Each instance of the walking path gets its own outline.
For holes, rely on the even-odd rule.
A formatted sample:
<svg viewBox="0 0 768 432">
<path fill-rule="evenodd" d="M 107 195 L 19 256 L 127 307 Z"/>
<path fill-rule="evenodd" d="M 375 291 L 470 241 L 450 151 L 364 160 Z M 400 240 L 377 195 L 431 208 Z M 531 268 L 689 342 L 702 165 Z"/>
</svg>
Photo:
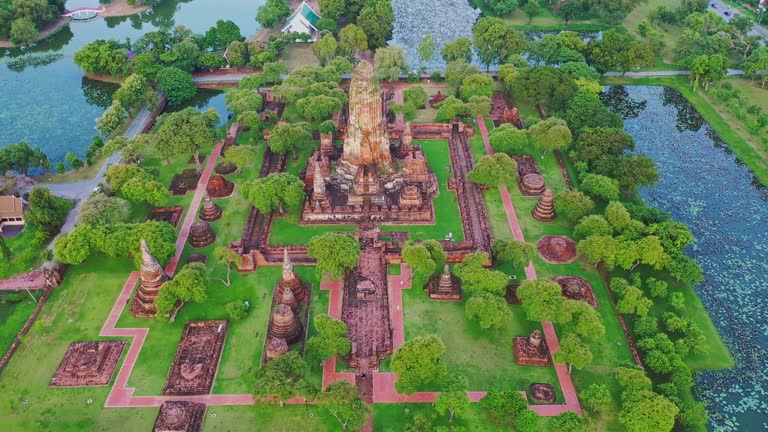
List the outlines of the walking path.
<svg viewBox="0 0 768 432">
<path fill-rule="evenodd" d="M 618 72 L 607 72 L 602 75 L 606 77 L 615 77 L 619 76 L 630 77 L 643 77 L 666 76 L 685 76 L 690 75 L 690 72 L 686 70 L 673 70 L 671 71 L 651 71 L 629 72 L 624 73 Z M 726 76 L 742 76 L 746 74 L 744 70 L 731 69 L 727 69 Z"/>
<path fill-rule="evenodd" d="M 538 406 L 536 411 L 541 415 L 557 415 L 566 411 L 573 411 L 579 414 L 582 413 L 574 386 L 571 377 L 568 373 L 566 365 L 561 363 L 555 363 L 555 368 L 565 401 L 565 405 L 558 405 Z M 525 241 L 507 186 L 502 184 L 499 189 L 509 225 L 513 233 L 514 240 Z M 549 350 L 554 360 L 554 354 L 559 348 L 559 342 L 553 324 L 549 322 L 541 322 Z M 490 145 L 487 128 L 484 117 L 479 115 L 477 121 L 487 153 L 492 156 L 494 152 Z M 534 280 L 538 278 L 532 262 L 524 268 L 527 280 Z"/>
<path fill-rule="evenodd" d="M 166 400 L 179 400 L 201 402 L 210 405 L 250 405 L 254 403 L 253 395 L 246 394 L 224 395 L 176 396 L 133 396 L 135 388 L 127 386 L 129 378 L 149 332 L 149 328 L 118 328 L 117 323 L 130 299 L 131 294 L 140 276 L 139 272 L 134 271 L 129 276 L 106 321 L 98 335 L 106 337 L 133 337 L 132 342 L 105 403 L 105 407 L 150 407 L 159 406 Z M 201 177 L 180 231 L 176 244 L 176 253 L 166 267 L 166 271 L 170 276 L 175 272 L 189 233 L 189 229 L 196 219 L 200 204 L 206 192 L 206 188 L 224 143 L 220 142 L 213 149 Z M 296 403 L 304 403 L 303 400 L 290 401 Z"/>
<path fill-rule="evenodd" d="M 104 176 L 109 165 L 116 164 L 120 162 L 122 158 L 121 152 L 116 152 L 104 161 L 96 176 L 87 180 L 76 182 L 61 183 L 39 184 L 39 186 L 47 189 L 53 194 L 62 197 L 75 200 L 76 204 L 74 208 L 69 213 L 58 235 L 65 234 L 73 230 L 83 204 L 100 184 L 104 182 Z M 132 140 L 145 129 L 151 119 L 151 111 L 144 109 L 138 113 L 124 133 L 123 136 L 127 139 Z M 49 245 L 49 249 L 52 249 L 55 243 L 54 238 Z"/>
</svg>

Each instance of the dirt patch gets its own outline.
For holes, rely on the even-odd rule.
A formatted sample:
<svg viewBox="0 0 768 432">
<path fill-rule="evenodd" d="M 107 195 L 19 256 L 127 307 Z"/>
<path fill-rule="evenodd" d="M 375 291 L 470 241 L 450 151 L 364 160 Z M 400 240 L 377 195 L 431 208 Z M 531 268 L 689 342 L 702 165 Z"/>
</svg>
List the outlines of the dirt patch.
<svg viewBox="0 0 768 432">
<path fill-rule="evenodd" d="M 128 4 L 128 0 L 111 0 L 109 4 L 104 5 L 104 10 L 98 14 L 103 17 L 122 16 L 127 16 L 143 12 L 153 7 L 150 5 L 132 6 Z"/>
</svg>

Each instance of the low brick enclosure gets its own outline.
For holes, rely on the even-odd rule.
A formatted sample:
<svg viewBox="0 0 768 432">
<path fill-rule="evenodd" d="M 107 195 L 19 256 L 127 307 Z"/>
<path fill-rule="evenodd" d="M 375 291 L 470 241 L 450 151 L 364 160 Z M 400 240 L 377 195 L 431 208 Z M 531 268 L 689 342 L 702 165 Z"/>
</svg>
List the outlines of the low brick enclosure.
<svg viewBox="0 0 768 432">
<path fill-rule="evenodd" d="M 193 395 L 210 394 L 217 371 L 228 328 L 228 321 L 191 321 L 186 324 L 183 332 L 163 391 L 163 395 Z"/>
<path fill-rule="evenodd" d="M 126 343 L 125 341 L 100 341 L 98 342 L 75 342 L 71 344 L 50 383 L 51 387 L 107 386 L 110 381 Z"/>
</svg>

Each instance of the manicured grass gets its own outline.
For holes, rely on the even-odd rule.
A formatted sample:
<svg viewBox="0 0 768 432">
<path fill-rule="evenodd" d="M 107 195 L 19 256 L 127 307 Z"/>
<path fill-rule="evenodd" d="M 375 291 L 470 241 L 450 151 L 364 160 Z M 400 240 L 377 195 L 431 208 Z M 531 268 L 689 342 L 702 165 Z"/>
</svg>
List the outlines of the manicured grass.
<svg viewBox="0 0 768 432">
<path fill-rule="evenodd" d="M 315 405 L 287 405 L 283 408 L 276 405 L 259 405 L 255 406 L 222 406 L 208 407 L 203 432 L 234 431 L 268 431 L 282 432 L 309 431 L 328 432 L 341 430 L 340 424 L 328 411 Z M 210 416 L 216 414 L 215 418 Z"/>
<path fill-rule="evenodd" d="M 37 233 L 36 229 L 27 225 L 19 234 L 4 240 L 11 253 L 11 259 L 7 260 L 3 259 L 0 263 L 0 278 L 7 278 L 20 273 L 31 271 L 37 268 L 42 261 L 41 251 L 45 248 L 38 246 L 33 246 L 33 241 Z"/>
<path fill-rule="evenodd" d="M 507 390 L 526 390 L 529 384 L 536 382 L 552 383 L 558 391 L 558 400 L 562 401 L 554 368 L 546 367 L 518 366 L 514 361 L 514 352 L 513 339 L 518 336 L 527 336 L 536 329 L 541 329 L 540 324 L 526 320 L 521 307 L 516 305 L 510 306 L 514 317 L 497 330 L 483 330 L 477 322 L 468 320 L 464 311 L 464 302 L 441 302 L 429 300 L 427 294 L 421 289 L 416 287 L 403 291 L 403 302 L 406 341 L 415 337 L 435 334 L 440 337 L 446 346 L 445 360 L 451 373 L 458 373 L 468 376 L 471 390 L 487 390 L 495 388 Z M 422 390 L 439 390 L 439 387 L 422 388 Z"/>
<path fill-rule="evenodd" d="M 539 14 L 531 19 L 525 14 L 522 8 L 517 9 L 511 13 L 503 17 L 504 21 L 517 30 L 530 30 L 547 31 L 560 30 L 583 31 L 594 31 L 607 29 L 611 26 L 596 19 L 584 20 L 572 20 L 566 25 L 565 20 L 558 16 L 554 16 L 549 8 L 542 7 Z"/>
<path fill-rule="evenodd" d="M 711 97 L 701 90 L 694 91 L 690 88 L 687 77 L 646 77 L 640 78 L 612 77 L 602 79 L 604 84 L 615 85 L 648 85 L 667 86 L 675 89 L 688 99 L 707 122 L 729 146 L 736 156 L 747 165 L 763 185 L 768 185 L 768 151 L 758 137 L 750 135 L 742 124 L 729 112 L 723 107 L 716 105 Z M 752 100 L 761 100 L 762 90 L 755 88 L 750 92 Z"/>
<path fill-rule="evenodd" d="M 0 303 L 0 352 L 5 353 L 36 307 L 35 301 L 24 291 L 20 291 L 17 293 L 23 296 L 22 300 L 14 303 L 10 302 L 4 303 Z M 32 294 L 38 299 L 42 294 L 42 291 L 37 291 Z M 2 295 L 15 294 L 15 292 L 6 292 Z"/>
<path fill-rule="evenodd" d="M 434 427 L 449 428 L 448 415 L 439 415 L 431 404 L 375 404 L 374 409 L 374 432 L 399 432 L 404 430 L 405 426 L 413 423 L 414 417 L 418 415 L 425 416 Z M 472 403 L 467 411 L 455 416 L 453 426 L 461 427 L 468 431 L 512 431 L 517 430 L 509 426 L 496 424 L 488 412 L 477 403 Z M 547 417 L 541 417 L 536 430 L 543 431 L 552 430 L 550 426 L 551 419 Z"/>
<path fill-rule="evenodd" d="M 23 431 L 58 431 L 109 430 L 150 430 L 158 409 L 113 409 L 105 410 L 103 406 L 110 387 L 60 388 L 49 388 L 48 384 L 71 342 L 89 340 L 104 340 L 97 336 L 133 265 L 128 259 L 113 259 L 96 254 L 80 266 L 72 267 L 66 274 L 62 286 L 55 290 L 32 328 L 0 377 L 0 419 L 4 430 Z M 92 404 L 85 403 L 89 399 L 94 399 Z"/>
</svg>

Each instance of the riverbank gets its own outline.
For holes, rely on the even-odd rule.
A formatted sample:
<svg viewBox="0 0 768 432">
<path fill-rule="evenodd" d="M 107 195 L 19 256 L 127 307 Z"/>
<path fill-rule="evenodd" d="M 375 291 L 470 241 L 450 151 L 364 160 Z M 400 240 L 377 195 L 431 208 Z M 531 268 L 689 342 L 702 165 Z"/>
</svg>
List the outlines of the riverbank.
<svg viewBox="0 0 768 432">
<path fill-rule="evenodd" d="M 70 23 L 71 18 L 62 16 L 54 20 L 47 23 L 39 30 L 39 36 L 32 42 L 21 44 L 15 44 L 7 39 L 0 39 L 0 48 L 16 48 L 36 43 L 45 39 L 57 32 Z M 113 0 L 108 4 L 100 6 L 104 9 L 97 15 L 103 17 L 113 17 L 134 15 L 145 11 L 151 8 L 151 5 L 132 6 L 128 4 L 128 0 Z"/>
<path fill-rule="evenodd" d="M 728 145 L 738 159 L 746 164 L 763 186 L 768 186 L 768 153 L 762 143 L 755 137 L 749 134 L 740 122 L 729 113 L 717 105 L 708 94 L 702 90 L 693 91 L 686 77 L 680 76 L 632 77 L 625 76 L 621 77 L 603 77 L 601 83 L 611 85 L 641 85 L 666 86 L 674 89 L 681 93 L 697 110 L 707 122 Z"/>
</svg>

